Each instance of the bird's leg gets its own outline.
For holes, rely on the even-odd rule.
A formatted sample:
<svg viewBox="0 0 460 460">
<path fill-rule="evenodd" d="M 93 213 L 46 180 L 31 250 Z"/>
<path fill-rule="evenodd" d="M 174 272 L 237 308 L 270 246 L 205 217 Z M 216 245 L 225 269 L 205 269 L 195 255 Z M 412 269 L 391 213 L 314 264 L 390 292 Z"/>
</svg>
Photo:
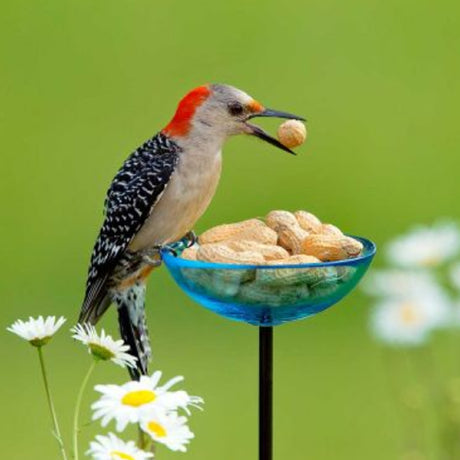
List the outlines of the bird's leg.
<svg viewBox="0 0 460 460">
<path fill-rule="evenodd" d="M 162 262 L 161 259 L 160 251 L 162 247 L 160 245 L 156 245 L 152 247 L 147 249 L 146 249 L 141 252 L 142 261 L 148 265 L 153 266 L 151 267 L 156 267 L 160 266 Z"/>
</svg>

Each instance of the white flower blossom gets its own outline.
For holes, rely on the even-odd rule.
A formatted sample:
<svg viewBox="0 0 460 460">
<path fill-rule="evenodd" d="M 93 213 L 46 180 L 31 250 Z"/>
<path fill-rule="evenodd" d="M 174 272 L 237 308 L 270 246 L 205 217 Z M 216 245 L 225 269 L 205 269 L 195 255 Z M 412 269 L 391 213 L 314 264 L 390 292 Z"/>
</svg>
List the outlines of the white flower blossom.
<svg viewBox="0 0 460 460">
<path fill-rule="evenodd" d="M 131 381 L 122 385 L 97 385 L 94 389 L 103 395 L 91 406 L 94 411 L 92 420 L 101 419 L 102 426 L 106 426 L 113 418 L 116 422 L 116 431 L 123 431 L 129 423 L 137 423 L 147 414 L 153 410 L 166 412 L 181 409 L 188 411 L 188 406 L 200 407 L 202 399 L 198 397 L 189 395 L 184 391 L 167 391 L 175 384 L 182 381 L 184 377 L 175 377 L 162 386 L 158 385 L 162 372 L 156 371 L 150 376 L 141 376 L 139 381 Z"/>
<path fill-rule="evenodd" d="M 447 322 L 452 320 L 452 312 L 450 304 L 442 302 L 439 297 L 433 298 L 428 295 L 423 296 L 418 296 L 402 298 L 388 298 L 378 303 L 372 312 L 371 319 L 371 323 L 372 329 L 376 337 L 381 341 L 389 344 L 396 345 L 416 346 L 424 343 L 428 337 L 429 333 L 438 327 L 445 326 Z"/>
<path fill-rule="evenodd" d="M 48 343 L 49 341 L 65 322 L 67 320 L 63 317 L 59 317 L 57 321 L 55 316 L 50 316 L 45 319 L 42 315 L 35 319 L 31 317 L 26 322 L 19 319 L 6 329 L 13 333 L 26 340 L 33 346 L 40 347 Z"/>
<path fill-rule="evenodd" d="M 386 270 L 374 270 L 363 283 L 363 289 L 368 295 L 381 296 L 395 298 L 403 298 L 426 295 L 430 295 L 430 297 L 440 297 L 445 301 L 447 295 L 432 273 L 426 270 L 394 269 L 388 269 Z"/>
<path fill-rule="evenodd" d="M 135 443 L 132 441 L 124 442 L 112 433 L 109 433 L 108 436 L 96 436 L 95 441 L 90 442 L 90 447 L 86 454 L 90 456 L 95 460 L 145 460 L 155 457 L 152 453 L 145 452 L 136 447 Z"/>
<path fill-rule="evenodd" d="M 87 346 L 89 352 L 95 357 L 104 361 L 109 360 L 122 367 L 135 367 L 135 365 L 137 358 L 127 353 L 130 347 L 121 340 L 115 340 L 102 329 L 99 336 L 94 326 L 87 324 L 83 325 L 79 324 L 72 328 L 73 338 Z"/>
<path fill-rule="evenodd" d="M 177 451 L 186 452 L 186 446 L 194 436 L 187 425 L 187 420 L 185 416 L 180 416 L 175 412 L 170 412 L 170 413 L 151 411 L 150 413 L 145 415 L 141 421 L 141 427 L 145 432 L 149 434 L 152 439 L 167 446 L 170 450 Z"/>
<path fill-rule="evenodd" d="M 389 244 L 387 250 L 388 259 L 397 265 L 403 267 L 413 267 L 417 268 L 426 267 L 433 267 L 450 260 L 458 254 L 460 250 L 460 234 L 458 226 L 452 222 L 447 221 L 440 222 L 430 227 L 418 227 L 406 234 L 398 237 Z"/>
</svg>

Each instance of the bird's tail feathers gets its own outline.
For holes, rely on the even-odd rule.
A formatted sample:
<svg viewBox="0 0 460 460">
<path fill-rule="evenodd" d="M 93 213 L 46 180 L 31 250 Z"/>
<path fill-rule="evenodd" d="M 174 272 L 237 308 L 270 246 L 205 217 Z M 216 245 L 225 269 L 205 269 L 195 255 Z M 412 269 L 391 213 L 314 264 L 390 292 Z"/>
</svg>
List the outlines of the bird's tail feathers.
<svg viewBox="0 0 460 460">
<path fill-rule="evenodd" d="M 137 380 L 143 375 L 148 375 L 148 365 L 151 358 L 151 350 L 145 312 L 145 283 L 136 283 L 136 284 L 115 295 L 114 300 L 117 305 L 119 326 L 122 339 L 130 348 L 129 353 L 137 358 L 136 367 L 128 369 L 132 379 Z"/>
<path fill-rule="evenodd" d="M 108 292 L 106 278 L 100 278 L 93 283 L 87 291 L 83 303 L 78 320 L 79 324 L 87 323 L 95 325 L 109 307 L 112 302 Z"/>
</svg>

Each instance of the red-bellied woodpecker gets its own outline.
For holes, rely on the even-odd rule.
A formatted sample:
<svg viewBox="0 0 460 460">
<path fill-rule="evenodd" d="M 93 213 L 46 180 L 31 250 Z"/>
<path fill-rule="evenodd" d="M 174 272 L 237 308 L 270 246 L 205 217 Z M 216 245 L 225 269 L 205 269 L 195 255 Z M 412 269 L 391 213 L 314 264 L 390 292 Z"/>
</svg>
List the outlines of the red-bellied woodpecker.
<svg viewBox="0 0 460 460">
<path fill-rule="evenodd" d="M 130 371 L 133 378 L 146 373 L 150 354 L 150 347 L 144 308 L 147 276 L 160 261 L 159 247 L 179 240 L 192 231 L 194 225 L 207 208 L 215 192 L 221 173 L 221 150 L 226 139 L 232 135 L 247 134 L 256 136 L 288 152 L 294 153 L 258 127 L 249 123 L 249 119 L 256 117 L 276 117 L 302 120 L 302 118 L 291 114 L 268 109 L 242 91 L 227 85 L 213 84 L 199 87 L 193 90 L 182 99 L 173 118 L 165 128 L 131 154 L 116 175 L 108 190 L 105 202 L 105 218 L 92 253 L 86 288 L 86 292 L 79 319 L 80 323 L 96 323 L 113 301 L 117 307 L 121 336 L 130 347 L 130 351 L 137 359 L 137 369 Z"/>
</svg>

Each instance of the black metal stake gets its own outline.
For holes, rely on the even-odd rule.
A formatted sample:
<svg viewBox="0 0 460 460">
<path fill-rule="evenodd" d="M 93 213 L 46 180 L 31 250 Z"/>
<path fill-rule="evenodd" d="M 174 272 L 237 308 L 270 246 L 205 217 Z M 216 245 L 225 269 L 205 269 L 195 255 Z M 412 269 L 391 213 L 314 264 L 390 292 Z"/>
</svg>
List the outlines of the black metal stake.
<svg viewBox="0 0 460 460">
<path fill-rule="evenodd" d="M 259 460 L 272 460 L 273 456 L 273 327 L 259 327 Z"/>
</svg>

